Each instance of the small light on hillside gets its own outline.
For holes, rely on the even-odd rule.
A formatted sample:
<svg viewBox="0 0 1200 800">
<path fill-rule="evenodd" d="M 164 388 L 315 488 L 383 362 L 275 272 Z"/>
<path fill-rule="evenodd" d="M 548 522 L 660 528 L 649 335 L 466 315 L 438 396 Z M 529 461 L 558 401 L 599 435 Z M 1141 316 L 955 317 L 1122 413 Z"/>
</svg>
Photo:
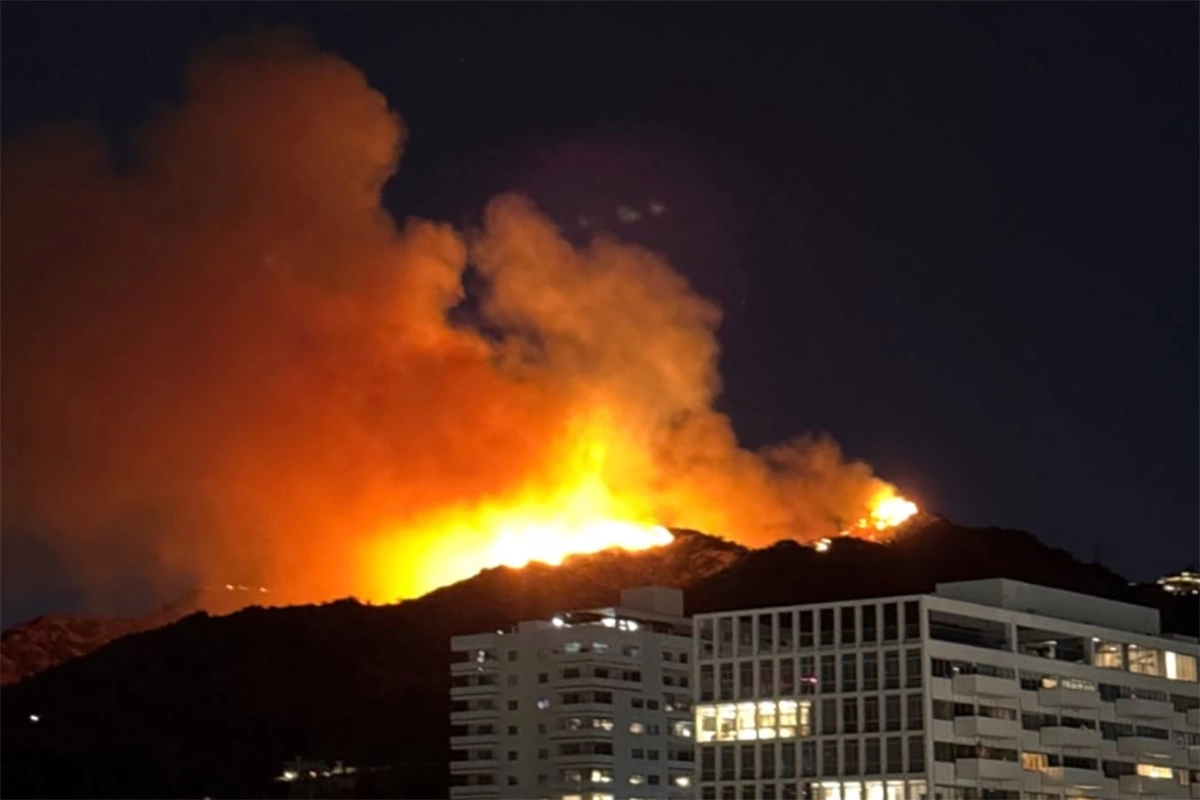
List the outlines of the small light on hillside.
<svg viewBox="0 0 1200 800">
<path fill-rule="evenodd" d="M 30 714 L 29 719 L 32 723 L 36 723 L 40 721 L 40 716 L 36 714 Z"/>
</svg>

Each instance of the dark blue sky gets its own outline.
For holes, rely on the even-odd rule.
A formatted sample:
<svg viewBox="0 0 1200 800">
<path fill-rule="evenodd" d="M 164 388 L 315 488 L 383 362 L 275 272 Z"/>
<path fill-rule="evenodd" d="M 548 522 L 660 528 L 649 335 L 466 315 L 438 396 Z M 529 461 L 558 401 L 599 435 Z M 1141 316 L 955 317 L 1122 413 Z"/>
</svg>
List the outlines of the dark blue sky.
<svg viewBox="0 0 1200 800">
<path fill-rule="evenodd" d="M 103 125 L 116 141 L 156 106 L 178 95 L 181 70 L 193 45 L 215 36 L 263 25 L 294 24 L 361 68 L 406 120 L 412 135 L 386 202 L 396 212 L 471 223 L 489 195 L 523 189 L 563 224 L 661 200 L 666 215 L 618 227 L 621 235 L 655 248 L 725 308 L 722 403 L 746 444 L 756 446 L 808 430 L 825 430 L 924 505 L 962 523 L 1023 528 L 1088 560 L 1095 554 L 1130 578 L 1145 578 L 1196 560 L 1200 488 L 1198 390 L 1198 7 L 1194 4 L 742 4 L 735 10 L 722 4 L 85 4 L 9 2 L 2 11 L 3 132 L 7 137 L 35 123 L 81 117 Z M 68 603 L 53 569 L 15 562 L 10 542 L 4 568 L 46 568 L 46 595 L 17 609 L 6 597 L 5 617 Z"/>
</svg>

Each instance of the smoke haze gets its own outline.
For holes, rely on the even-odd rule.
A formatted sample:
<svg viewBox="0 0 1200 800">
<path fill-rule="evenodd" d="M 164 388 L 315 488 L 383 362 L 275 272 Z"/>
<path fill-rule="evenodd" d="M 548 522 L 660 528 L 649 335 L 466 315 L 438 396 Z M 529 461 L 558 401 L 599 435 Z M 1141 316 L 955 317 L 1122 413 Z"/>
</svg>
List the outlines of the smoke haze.
<svg viewBox="0 0 1200 800">
<path fill-rule="evenodd" d="M 186 101 L 157 115 L 137 134 L 135 162 L 114 168 L 102 137 L 84 127 L 44 128 L 3 144 L 3 509 L 5 530 L 34 530 L 47 537 L 84 588 L 119 575 L 269 585 L 275 602 L 311 601 L 349 595 L 384 601 L 418 593 L 486 566 L 489 525 L 508 508 L 553 504 L 585 485 L 590 507 L 641 522 L 707 530 L 749 544 L 830 536 L 887 487 L 863 463 L 845 463 L 832 440 L 804 437 L 757 454 L 740 448 L 727 418 L 716 412 L 719 311 L 656 254 L 603 236 L 576 250 L 527 198 L 502 195 L 488 204 L 480 230 L 462 232 L 432 220 L 395 221 L 381 205 L 380 192 L 397 167 L 407 131 L 354 65 L 316 50 L 295 32 L 233 38 L 197 53 L 186 75 Z M 464 301 L 463 275 L 470 267 L 487 287 L 469 323 L 451 322 L 449 312 Z"/>
</svg>

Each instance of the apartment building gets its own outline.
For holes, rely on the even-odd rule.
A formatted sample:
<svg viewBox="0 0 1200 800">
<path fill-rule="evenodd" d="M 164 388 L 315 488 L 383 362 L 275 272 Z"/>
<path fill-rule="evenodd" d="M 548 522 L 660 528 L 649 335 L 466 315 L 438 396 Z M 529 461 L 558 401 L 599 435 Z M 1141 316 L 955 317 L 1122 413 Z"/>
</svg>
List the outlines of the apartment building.
<svg viewBox="0 0 1200 800">
<path fill-rule="evenodd" d="M 510 630 L 455 637 L 451 641 L 451 798 L 544 798 L 556 800 L 670 800 L 693 797 L 693 749 L 691 699 L 691 623 L 684 615 L 681 591 L 649 586 L 623 591 L 619 607 L 562 613 L 546 620 L 526 621 Z"/>
<path fill-rule="evenodd" d="M 1200 798 L 1200 686 L 1197 682 L 1198 642 L 1162 635 L 1157 610 L 998 578 L 938 585 L 933 594 L 697 615 L 694 621 L 696 795 L 704 800 L 944 800 L 951 798 Z"/>
</svg>

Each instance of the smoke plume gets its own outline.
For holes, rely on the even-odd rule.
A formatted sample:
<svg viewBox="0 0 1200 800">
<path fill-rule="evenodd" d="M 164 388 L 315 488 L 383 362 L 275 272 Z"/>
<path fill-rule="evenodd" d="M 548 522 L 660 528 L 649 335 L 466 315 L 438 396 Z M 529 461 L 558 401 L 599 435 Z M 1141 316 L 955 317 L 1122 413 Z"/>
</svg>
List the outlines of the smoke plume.
<svg viewBox="0 0 1200 800">
<path fill-rule="evenodd" d="M 476 232 L 414 218 L 399 224 L 380 206 L 380 190 L 397 168 L 406 130 L 356 67 L 284 33 L 232 39 L 197 53 L 186 74 L 186 101 L 157 115 L 138 132 L 133 162 L 115 167 L 103 139 L 84 127 L 34 130 L 3 146 L 3 509 L 5 530 L 35 530 L 50 538 L 84 585 L 105 575 L 152 573 L 217 583 L 258 581 L 272 588 L 274 601 L 309 601 L 353 594 L 382 601 L 416 593 L 477 570 L 491 521 L 512 505 L 529 506 L 570 495 L 578 477 L 602 507 L 647 522 L 706 530 L 750 543 L 831 535 L 885 486 L 864 464 L 844 462 L 832 440 L 804 438 L 756 454 L 740 448 L 727 418 L 715 411 L 718 310 L 658 256 L 607 237 L 574 249 L 529 201 L 516 195 L 495 198 Z M 487 288 L 470 324 L 450 321 L 470 266 Z"/>
</svg>

